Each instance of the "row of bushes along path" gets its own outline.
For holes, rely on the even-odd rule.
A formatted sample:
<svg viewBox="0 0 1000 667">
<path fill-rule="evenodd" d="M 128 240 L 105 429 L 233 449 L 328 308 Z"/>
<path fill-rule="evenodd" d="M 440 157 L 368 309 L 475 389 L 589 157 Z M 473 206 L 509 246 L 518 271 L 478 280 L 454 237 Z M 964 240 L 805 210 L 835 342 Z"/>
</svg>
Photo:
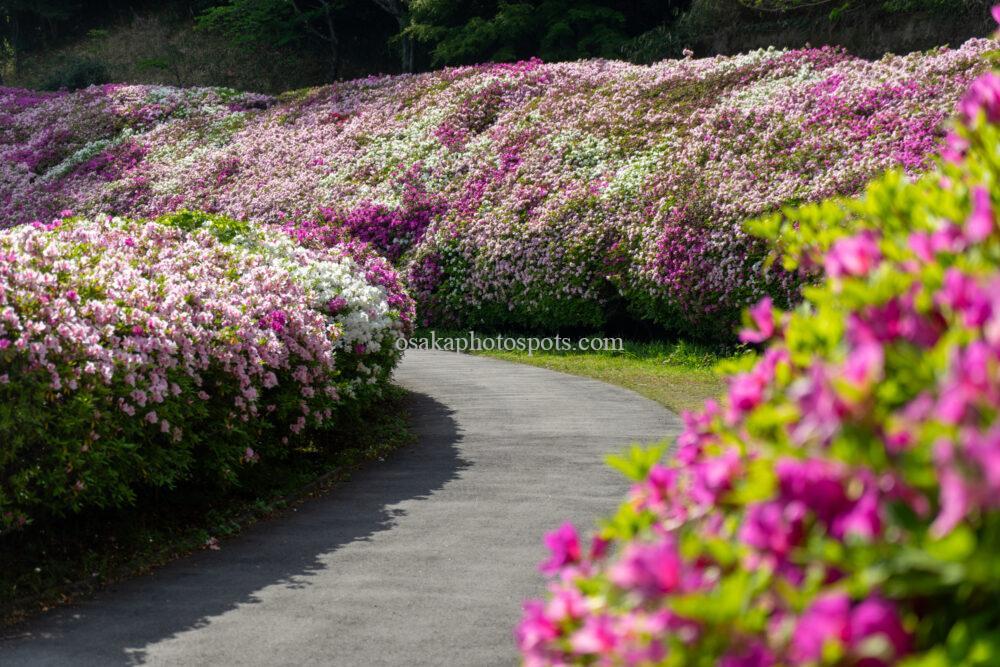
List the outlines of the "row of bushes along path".
<svg viewBox="0 0 1000 667">
<path fill-rule="evenodd" d="M 0 645 L 0 665 L 232 664 L 247 665 L 484 665 L 513 664 L 517 659 L 512 633 L 523 599 L 537 593 L 543 583 L 534 566 L 542 557 L 541 535 L 567 518 L 586 526 L 613 508 L 625 490 L 622 478 L 603 464 L 604 453 L 634 441 L 650 441 L 677 434 L 680 420 L 650 400 L 595 381 L 501 361 L 442 352 L 409 351 L 396 373 L 397 381 L 411 391 L 419 443 L 360 475 L 328 496 L 308 503 L 289 516 L 257 527 L 237 539 L 111 590 L 91 601 L 60 610 L 14 630 Z"/>
</svg>

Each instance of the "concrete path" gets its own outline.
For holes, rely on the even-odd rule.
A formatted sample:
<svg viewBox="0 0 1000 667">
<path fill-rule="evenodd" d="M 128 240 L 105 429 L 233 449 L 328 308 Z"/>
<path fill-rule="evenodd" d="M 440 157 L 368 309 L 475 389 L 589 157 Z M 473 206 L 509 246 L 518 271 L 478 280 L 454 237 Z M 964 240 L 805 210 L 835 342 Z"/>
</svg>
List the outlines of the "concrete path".
<svg viewBox="0 0 1000 667">
<path fill-rule="evenodd" d="M 506 362 L 449 353 L 410 351 L 397 372 L 397 381 L 412 392 L 419 443 L 362 472 L 326 496 L 306 503 L 293 513 L 258 525 L 214 551 L 205 551 L 104 592 L 87 602 L 57 610 L 15 630 L 0 642 L 0 665 L 290 665 L 408 665 L 512 665 L 518 660 L 511 634 L 523 599 L 543 593 L 543 581 L 535 566 L 545 556 L 540 537 L 567 519 L 587 527 L 617 504 L 627 485 L 601 462 L 604 455 L 633 441 L 653 441 L 677 433 L 679 420 L 656 404 L 630 392 L 593 381 Z"/>
</svg>

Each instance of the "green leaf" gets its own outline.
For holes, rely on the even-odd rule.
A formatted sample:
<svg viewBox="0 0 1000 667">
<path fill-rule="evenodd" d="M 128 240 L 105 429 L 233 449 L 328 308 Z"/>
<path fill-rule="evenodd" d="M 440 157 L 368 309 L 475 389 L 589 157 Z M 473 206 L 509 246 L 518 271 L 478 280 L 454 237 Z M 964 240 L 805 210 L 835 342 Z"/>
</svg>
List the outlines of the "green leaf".
<svg viewBox="0 0 1000 667">
<path fill-rule="evenodd" d="M 944 537 L 939 540 L 928 539 L 924 547 L 929 555 L 940 561 L 951 562 L 957 562 L 965 560 L 975 552 L 977 542 L 975 534 L 967 525 L 961 524 Z"/>
<path fill-rule="evenodd" d="M 664 442 L 657 445 L 647 446 L 633 445 L 621 455 L 610 455 L 605 458 L 607 464 L 633 481 L 641 481 L 647 477 L 652 467 L 663 460 L 668 445 Z"/>
</svg>

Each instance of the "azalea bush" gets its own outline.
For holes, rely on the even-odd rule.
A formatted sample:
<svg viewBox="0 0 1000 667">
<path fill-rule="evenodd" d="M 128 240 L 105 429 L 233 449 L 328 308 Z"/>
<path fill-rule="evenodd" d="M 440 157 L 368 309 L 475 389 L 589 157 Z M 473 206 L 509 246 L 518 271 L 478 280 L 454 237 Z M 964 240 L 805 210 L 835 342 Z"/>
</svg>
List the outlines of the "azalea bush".
<svg viewBox="0 0 1000 667">
<path fill-rule="evenodd" d="M 399 355 L 395 342 L 410 332 L 413 305 L 401 288 L 397 274 L 362 247 L 308 248 L 283 232 L 216 216 L 184 212 L 150 222 L 107 217 L 57 219 L 50 224 L 21 225 L 0 234 L 0 533 L 37 518 L 76 512 L 91 506 L 116 507 L 132 502 L 138 489 L 167 489 L 191 478 L 215 485 L 237 483 L 243 466 L 262 465 L 303 445 L 311 429 L 336 427 L 338 416 L 380 393 Z"/>
<path fill-rule="evenodd" d="M 469 326 L 556 328 L 601 325 L 615 312 L 691 334 L 731 336 L 741 308 L 769 294 L 781 305 L 796 299 L 803 276 L 774 267 L 764 273 L 767 244 L 743 231 L 742 222 L 792 203 L 856 194 L 872 178 L 891 166 L 920 174 L 943 136 L 943 123 L 969 83 L 984 70 L 995 41 L 979 38 L 960 47 L 867 62 L 836 49 L 764 50 L 738 56 L 664 61 L 648 67 L 600 60 L 551 64 L 534 61 L 446 69 L 428 74 L 369 78 L 286 94 L 278 99 L 214 89 L 108 85 L 67 94 L 0 89 L 0 219 L 13 224 L 49 219 L 61 210 L 153 217 L 187 207 L 257 222 L 308 221 L 370 244 L 399 266 L 420 305 L 421 323 Z"/>
<path fill-rule="evenodd" d="M 627 499 L 588 547 L 569 524 L 545 538 L 553 554 L 542 569 L 552 576 L 548 599 L 528 603 L 516 636 L 527 664 L 678 665 L 768 666 L 773 665 L 996 665 L 1000 659 L 1000 406 L 1000 78 L 990 73 L 977 80 L 964 100 L 939 170 L 915 181 L 896 171 L 871 185 L 861 200 L 839 200 L 789 210 L 754 223 L 753 229 L 778 244 L 785 268 L 821 276 L 800 307 L 783 313 L 765 299 L 748 312 L 743 341 L 765 345 L 761 354 L 731 370 L 727 397 L 683 418 L 686 425 L 666 463 L 661 449 L 637 450 L 613 462 L 636 481 Z"/>
</svg>

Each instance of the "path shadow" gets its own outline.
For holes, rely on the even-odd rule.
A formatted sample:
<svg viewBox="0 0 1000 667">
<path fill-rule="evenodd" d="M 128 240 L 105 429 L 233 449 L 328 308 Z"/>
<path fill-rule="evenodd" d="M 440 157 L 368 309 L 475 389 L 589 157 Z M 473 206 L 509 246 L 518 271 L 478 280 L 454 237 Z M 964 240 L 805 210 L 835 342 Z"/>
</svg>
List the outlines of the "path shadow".
<svg viewBox="0 0 1000 667">
<path fill-rule="evenodd" d="M 377 533 L 391 529 L 407 512 L 396 505 L 404 501 L 427 499 L 470 465 L 458 452 L 462 436 L 449 408 L 427 395 L 411 392 L 407 404 L 413 418 L 417 443 L 360 472 L 328 494 L 306 502 L 296 510 L 260 524 L 224 544 L 219 552 L 204 551 L 169 565 L 151 575 L 126 582 L 77 605 L 65 607 L 11 629 L 0 643 L 0 665 L 131 665 L 144 663 L 147 648 L 188 630 L 205 626 L 210 620 L 241 605 L 261 602 L 256 593 L 276 584 L 294 589 L 312 586 L 311 577 L 327 568 L 322 558 L 351 543 L 369 540 Z"/>
</svg>

